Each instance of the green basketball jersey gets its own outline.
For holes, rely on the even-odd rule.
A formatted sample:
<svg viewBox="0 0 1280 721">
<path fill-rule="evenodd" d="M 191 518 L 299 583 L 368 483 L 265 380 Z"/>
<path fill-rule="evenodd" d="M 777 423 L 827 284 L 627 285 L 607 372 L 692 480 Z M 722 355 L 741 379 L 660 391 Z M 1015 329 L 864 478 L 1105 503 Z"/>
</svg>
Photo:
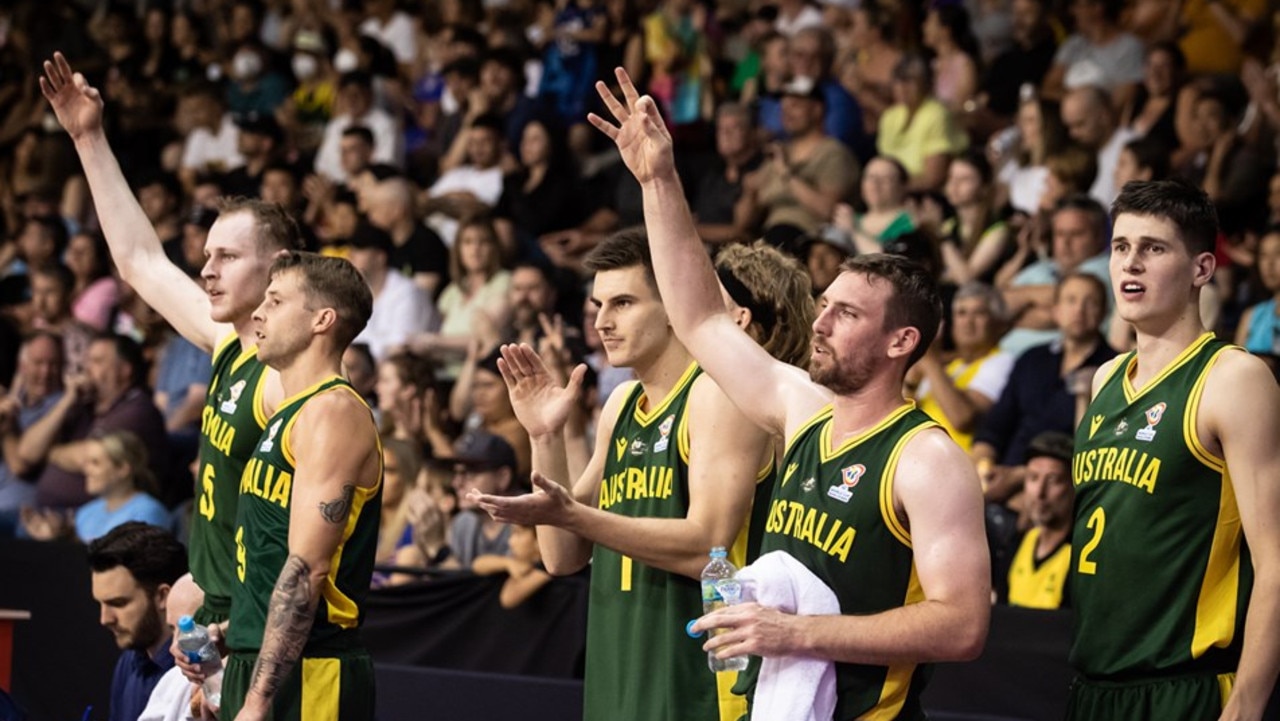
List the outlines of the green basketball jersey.
<svg viewBox="0 0 1280 721">
<path fill-rule="evenodd" d="M 269 422 L 245 468 L 241 481 L 235 544 L 237 582 L 233 590 L 228 645 L 233 651 L 259 651 L 269 611 L 270 597 L 287 557 L 292 484 L 295 462 L 290 439 L 297 416 L 308 400 L 325 392 L 348 392 L 360 397 L 343 378 L 335 377 L 316 384 L 285 401 Z M 341 543 L 333 557 L 332 567 L 322 589 L 314 623 L 303 654 L 309 656 L 350 649 L 356 645 L 355 631 L 361 620 L 363 603 L 370 587 L 375 558 L 381 506 L 381 476 L 376 487 L 356 489 Z"/>
<path fill-rule="evenodd" d="M 729 677 L 723 683 L 726 692 L 736 674 L 715 674 L 709 670 L 702 640 L 688 637 L 685 624 L 702 615 L 700 584 L 695 580 L 657 569 L 596 544 L 592 559 L 584 692 L 584 719 L 670 721 L 736 719 L 746 708 L 739 699 L 733 709 L 720 710 L 717 676 Z M 629 517 L 684 518 L 689 508 L 687 406 L 691 387 L 702 371 L 693 363 L 666 397 L 656 405 L 645 396 L 642 385 L 636 384 L 619 412 L 604 470 L 598 508 Z"/>
<path fill-rule="evenodd" d="M 872 428 L 832 449 L 832 407 L 824 408 L 793 435 L 783 460 L 781 479 L 770 503 L 761 554 L 782 549 L 802 563 L 836 593 L 843 615 L 869 615 L 925 600 L 915 572 L 910 535 L 893 509 L 893 481 L 903 447 L 920 431 L 938 425 L 911 403 L 906 403 Z M 913 663 L 884 666 L 836 663 L 837 700 L 834 718 L 841 721 L 857 718 L 923 718 L 919 698 L 926 681 L 927 667 Z"/>
<path fill-rule="evenodd" d="M 1142 389 L 1134 389 L 1129 381 L 1137 359 L 1133 353 L 1118 359 L 1090 406 L 1076 434 L 1073 467 L 1076 507 L 1072 541 L 1071 593 L 1075 611 L 1075 635 L 1069 660 L 1086 678 L 1122 680 L 1196 672 L 1232 672 L 1238 663 L 1246 604 L 1252 585 L 1252 570 L 1228 471 L 1223 460 L 1209 453 L 1196 434 L 1196 421 L 1205 381 L 1215 359 L 1229 347 L 1206 332 Z"/>
<path fill-rule="evenodd" d="M 202 414 L 199 462 L 189 540 L 190 569 L 195 580 L 205 593 L 204 607 L 223 617 L 228 613 L 235 574 L 234 529 L 240 478 L 266 423 L 261 408 L 261 398 L 267 367 L 256 359 L 256 346 L 243 348 L 238 337 L 232 333 L 218 345 L 213 360 L 213 369 Z"/>
</svg>

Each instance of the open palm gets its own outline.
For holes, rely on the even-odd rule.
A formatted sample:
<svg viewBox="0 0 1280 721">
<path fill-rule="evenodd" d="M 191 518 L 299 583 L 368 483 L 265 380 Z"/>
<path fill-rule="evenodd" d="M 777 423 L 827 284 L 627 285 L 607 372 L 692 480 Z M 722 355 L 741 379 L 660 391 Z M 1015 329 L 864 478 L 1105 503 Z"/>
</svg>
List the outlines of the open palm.
<svg viewBox="0 0 1280 721">
<path fill-rule="evenodd" d="M 580 391 L 586 368 L 581 364 L 574 368 L 565 387 L 560 386 L 536 352 L 530 346 L 513 344 L 501 347 L 502 358 L 499 362 L 499 369 L 507 386 L 512 406 L 520 423 L 532 437 L 561 432 L 578 402 Z"/>
<path fill-rule="evenodd" d="M 641 185 L 661 175 L 674 173 L 674 161 L 671 138 L 654 99 L 648 95 L 640 96 L 626 71 L 618 67 L 615 72 L 623 93 L 623 100 L 619 100 L 603 82 L 597 82 L 596 90 L 618 123 L 617 127 L 594 113 L 588 115 L 588 120 L 615 142 L 625 164 Z"/>
<path fill-rule="evenodd" d="M 103 101 L 99 91 L 88 84 L 83 75 L 74 72 L 65 57 L 60 53 L 55 53 L 53 59 L 43 62 L 44 75 L 39 80 L 42 92 L 53 108 L 60 123 L 73 140 L 102 129 Z"/>
</svg>

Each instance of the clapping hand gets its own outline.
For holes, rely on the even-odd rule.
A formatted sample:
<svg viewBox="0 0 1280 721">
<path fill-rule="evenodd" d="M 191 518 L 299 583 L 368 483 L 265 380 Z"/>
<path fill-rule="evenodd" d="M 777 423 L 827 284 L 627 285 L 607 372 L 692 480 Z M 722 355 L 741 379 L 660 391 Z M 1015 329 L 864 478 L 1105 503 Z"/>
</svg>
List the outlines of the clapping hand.
<svg viewBox="0 0 1280 721">
<path fill-rule="evenodd" d="M 564 428 L 578 400 L 586 369 L 586 365 L 580 364 L 571 371 L 567 385 L 561 387 L 537 353 L 530 346 L 510 344 L 501 347 L 502 358 L 497 363 L 508 390 L 516 417 L 533 438 L 559 432 Z"/>
</svg>

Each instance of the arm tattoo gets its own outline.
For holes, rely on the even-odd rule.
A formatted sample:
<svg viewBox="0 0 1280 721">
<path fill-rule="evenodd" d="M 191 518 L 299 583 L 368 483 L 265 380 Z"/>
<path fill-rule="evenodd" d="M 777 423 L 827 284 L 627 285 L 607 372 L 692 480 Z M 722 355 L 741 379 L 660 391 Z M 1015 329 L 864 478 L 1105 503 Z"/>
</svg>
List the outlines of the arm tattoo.
<svg viewBox="0 0 1280 721">
<path fill-rule="evenodd" d="M 355 486 L 351 484 L 343 485 L 341 496 L 330 501 L 318 503 L 322 517 L 328 522 L 334 524 L 345 524 L 349 515 L 355 490 Z"/>
<path fill-rule="evenodd" d="M 313 623 L 318 597 L 313 599 L 309 564 L 298 556 L 292 554 L 285 563 L 271 596 L 262 646 L 253 670 L 250 691 L 255 691 L 270 703 L 280 686 L 301 656 Z"/>
</svg>

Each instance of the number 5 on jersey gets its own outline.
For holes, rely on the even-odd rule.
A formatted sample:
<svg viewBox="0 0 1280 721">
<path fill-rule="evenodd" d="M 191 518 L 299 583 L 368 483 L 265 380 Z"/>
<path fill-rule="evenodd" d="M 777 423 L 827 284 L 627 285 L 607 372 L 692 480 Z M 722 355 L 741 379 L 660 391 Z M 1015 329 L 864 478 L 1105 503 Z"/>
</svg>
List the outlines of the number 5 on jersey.
<svg viewBox="0 0 1280 721">
<path fill-rule="evenodd" d="M 214 486 L 215 472 L 212 464 L 205 464 L 201 476 L 201 490 L 198 507 L 199 513 L 208 520 L 212 521 L 216 512 L 214 501 Z"/>
</svg>

